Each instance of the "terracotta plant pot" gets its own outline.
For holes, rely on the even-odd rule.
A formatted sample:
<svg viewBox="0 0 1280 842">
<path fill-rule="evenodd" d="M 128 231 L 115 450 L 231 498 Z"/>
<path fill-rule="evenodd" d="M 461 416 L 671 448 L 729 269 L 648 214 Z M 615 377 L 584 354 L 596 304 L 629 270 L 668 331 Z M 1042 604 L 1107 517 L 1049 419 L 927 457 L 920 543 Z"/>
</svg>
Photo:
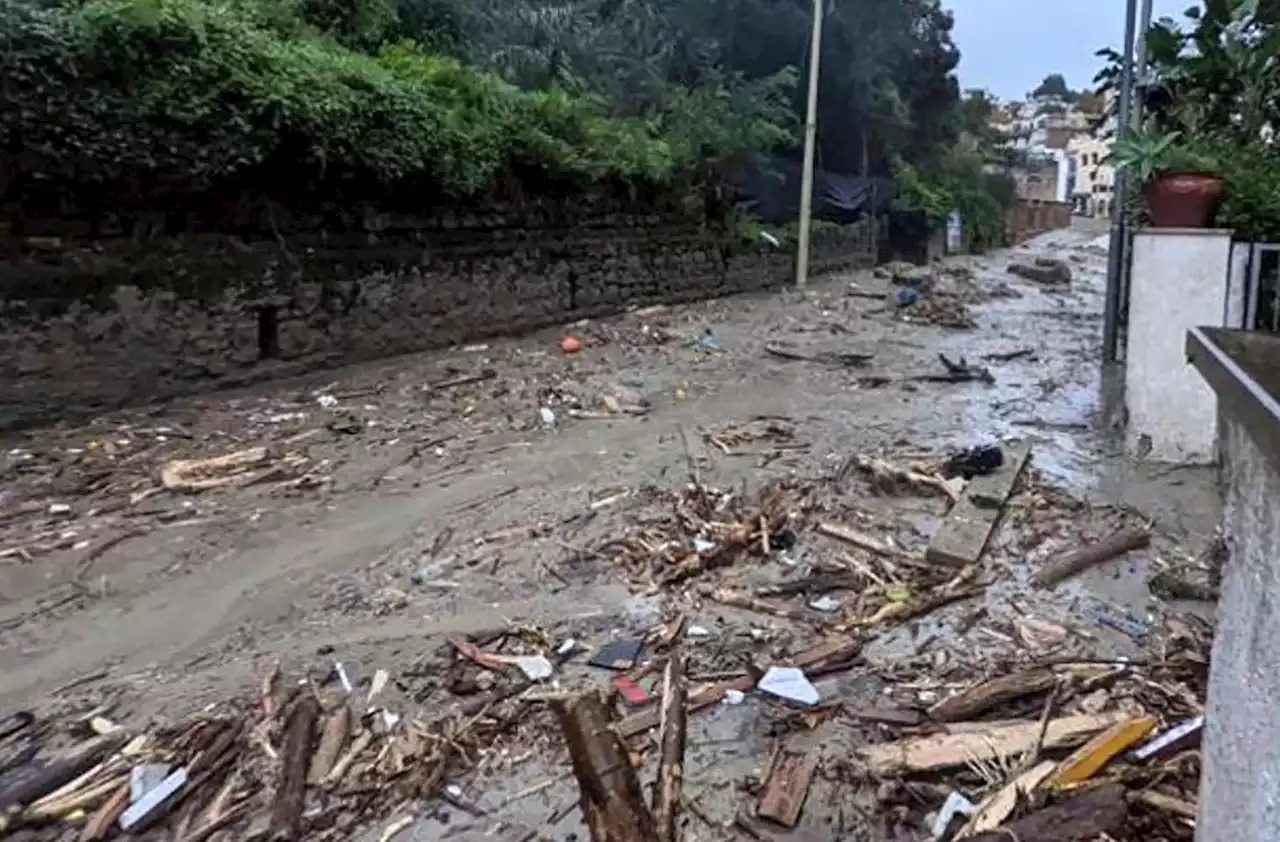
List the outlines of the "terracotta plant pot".
<svg viewBox="0 0 1280 842">
<path fill-rule="evenodd" d="M 1150 226 L 1160 228 L 1207 228 L 1223 189 L 1223 180 L 1212 173 L 1196 172 L 1178 172 L 1170 171 L 1162 174 L 1142 187 L 1142 193 L 1146 204 Z"/>
</svg>

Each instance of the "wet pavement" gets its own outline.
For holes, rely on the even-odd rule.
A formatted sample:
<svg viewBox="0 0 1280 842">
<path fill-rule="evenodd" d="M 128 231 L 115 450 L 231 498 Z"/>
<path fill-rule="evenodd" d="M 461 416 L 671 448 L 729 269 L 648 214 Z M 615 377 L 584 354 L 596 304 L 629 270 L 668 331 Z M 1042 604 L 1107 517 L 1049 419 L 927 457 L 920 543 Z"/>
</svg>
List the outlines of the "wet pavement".
<svg viewBox="0 0 1280 842">
<path fill-rule="evenodd" d="M 815 681 L 823 697 L 850 705 L 927 704 L 956 681 L 1040 654 L 1035 629 L 1063 629 L 1068 638 L 1043 650 L 1083 658 L 1137 657 L 1162 613 L 1205 606 L 1165 604 L 1151 595 L 1146 581 L 1166 565 L 1194 566 L 1212 541 L 1220 504 L 1210 471 L 1135 464 L 1122 453 L 1118 392 L 1099 366 L 1105 251 L 1097 231 L 1060 231 L 1008 252 L 950 260 L 918 304 L 899 307 L 884 272 L 825 279 L 808 290 L 648 311 L 566 329 L 585 345 L 575 356 L 558 351 L 559 332 L 401 360 L 108 418 L 85 429 L 40 431 L 12 444 L 31 515 L 4 521 L 10 547 L 29 547 L 0 568 L 0 702 L 77 708 L 109 698 L 123 717 L 174 716 L 252 687 L 255 665 L 272 655 L 321 675 L 340 659 L 359 684 L 381 668 L 395 676 L 389 704 L 430 715 L 453 703 L 443 654 L 448 637 L 513 626 L 536 628 L 552 642 L 573 637 L 593 646 L 613 635 L 644 633 L 677 603 L 709 634 L 688 643 L 706 670 L 765 663 L 781 645 L 797 651 L 811 633 L 794 623 L 659 589 L 613 566 L 599 548 L 655 520 L 668 502 L 648 500 L 642 488 L 678 489 L 694 471 L 703 484 L 752 494 L 778 477 L 814 484 L 856 452 L 909 462 L 996 440 L 1031 440 L 1032 472 L 980 564 L 986 595 L 870 635 L 860 667 Z M 877 727 L 840 718 L 806 732 L 755 693 L 691 717 L 685 791 L 690 801 L 686 840 L 718 839 L 784 734 L 825 758 L 795 838 L 879 839 L 874 785 L 850 785 L 852 748 L 877 739 Z M 559 739 L 542 720 L 481 754 L 448 803 L 426 804 L 399 839 L 583 839 L 584 830 Z M 946 512 L 938 499 L 858 492 L 824 498 L 825 517 L 854 523 L 911 552 L 922 550 Z M 261 444 L 279 473 L 245 486 L 184 495 L 156 486 L 164 460 L 224 454 Z M 1051 591 L 1031 588 L 1030 577 L 1047 559 L 1137 517 L 1153 520 L 1153 547 L 1083 573 Z M 832 555 L 836 545 L 802 536 L 794 548 L 736 576 L 751 586 L 783 580 Z M 1063 259 L 1073 272 L 1070 287 L 1045 288 L 1005 272 L 1008 262 L 1038 257 Z M 785 419 L 791 438 L 725 446 L 719 432 L 763 416 Z M 105 443 L 118 449 L 89 491 L 57 484 L 67 457 L 99 458 Z M 918 378 L 942 372 L 939 355 L 989 369 L 993 382 L 940 383 Z M 603 684 L 606 675 L 577 661 L 562 667 L 550 692 Z M 956 307 L 972 312 L 973 330 L 939 327 Z M 871 354 L 867 365 L 832 364 L 823 354 Z M 808 359 L 787 361 L 766 349 L 781 347 Z M 899 680 L 923 669 L 935 677 L 925 682 Z"/>
</svg>

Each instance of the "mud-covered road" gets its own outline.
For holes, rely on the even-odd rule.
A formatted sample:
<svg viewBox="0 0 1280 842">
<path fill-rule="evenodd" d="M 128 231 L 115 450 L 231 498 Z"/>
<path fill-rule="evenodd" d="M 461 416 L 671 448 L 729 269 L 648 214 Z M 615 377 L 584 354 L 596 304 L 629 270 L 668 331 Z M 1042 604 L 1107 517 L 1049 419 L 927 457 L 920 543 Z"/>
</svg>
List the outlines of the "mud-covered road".
<svg viewBox="0 0 1280 842">
<path fill-rule="evenodd" d="M 323 672 L 336 660 L 357 680 L 386 669 L 394 705 L 435 709 L 452 699 L 438 654 L 449 636 L 513 626 L 537 628 L 553 642 L 572 637 L 593 648 L 613 634 L 646 631 L 662 618 L 668 596 L 601 549 L 661 514 L 652 490 L 676 491 L 690 479 L 749 496 L 775 478 L 820 484 L 858 452 L 900 463 L 942 457 L 955 448 L 1017 438 L 1033 442 L 1031 484 L 983 560 L 986 597 L 877 634 L 863 654 L 871 670 L 837 679 L 822 692 L 873 698 L 888 692 L 884 675 L 923 658 L 941 676 L 962 674 L 1034 647 L 1026 629 L 1066 629 L 1069 651 L 1111 657 L 1141 648 L 1140 629 L 1162 609 L 1146 585 L 1157 566 L 1192 564 L 1210 543 L 1217 496 L 1204 472 L 1137 467 L 1120 456 L 1115 413 L 1103 398 L 1099 358 L 1104 254 L 1096 230 L 1053 233 L 1010 253 L 952 260 L 932 273 L 934 288 L 910 305 L 895 299 L 885 272 L 822 279 L 810 289 L 642 312 L 482 347 L 411 357 L 262 388 L 112 415 L 84 428 L 40 430 L 7 443 L 0 534 L 0 710 L 80 708 L 107 701 L 122 722 L 179 716 L 249 689 L 265 658 L 279 656 L 288 668 Z M 535 825 L 573 796 L 557 751 L 529 748 L 467 780 L 469 796 L 492 813 L 481 819 L 438 811 L 412 831 L 422 840 L 448 832 L 480 835 L 500 817 Z M 697 718 L 686 785 L 712 819 L 732 814 L 737 784 L 767 763 L 770 722 L 762 705 L 751 699 Z M 945 514 L 938 498 L 857 493 L 821 500 L 825 519 L 842 519 L 912 552 L 921 551 Z M 709 664 L 764 658 L 782 642 L 803 643 L 803 632 L 776 618 L 707 603 L 693 615 Z M 1096 538 L 1130 515 L 1155 520 L 1153 548 L 1083 574 L 1052 592 L 1031 589 L 1028 576 L 1048 555 Z M 252 480 L 200 491 L 165 488 L 161 469 L 171 462 L 256 449 Z M 784 578 L 838 549 L 806 533 L 747 584 Z M 1046 288 L 1005 272 L 1010 259 L 1061 258 L 1073 272 L 1070 286 Z M 989 370 L 991 381 L 939 382 L 940 356 Z M 812 737 L 836 755 L 860 738 L 854 731 Z M 828 805 L 805 812 L 828 836 L 840 810 Z M 606 681 L 579 662 L 564 666 L 563 682 Z M 579 825 L 572 817 L 542 833 L 560 839 Z M 559 350 L 565 333 L 583 342 L 575 355 Z"/>
</svg>

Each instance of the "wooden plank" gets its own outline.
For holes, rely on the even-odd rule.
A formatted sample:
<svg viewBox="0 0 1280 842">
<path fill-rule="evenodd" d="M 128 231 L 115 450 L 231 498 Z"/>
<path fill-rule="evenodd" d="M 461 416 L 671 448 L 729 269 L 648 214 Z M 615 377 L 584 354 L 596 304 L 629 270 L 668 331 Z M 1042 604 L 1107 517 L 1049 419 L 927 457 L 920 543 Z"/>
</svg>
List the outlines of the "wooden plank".
<svg viewBox="0 0 1280 842">
<path fill-rule="evenodd" d="M 1027 802 L 1031 794 L 1055 771 L 1057 764 L 1050 760 L 1040 763 L 1031 769 L 1017 776 L 987 796 L 978 806 L 959 834 L 960 838 L 998 829 L 1016 810 L 1019 804 Z"/>
<path fill-rule="evenodd" d="M 961 497 L 952 507 L 943 523 L 931 539 L 926 552 L 926 560 L 961 567 L 977 562 L 984 551 L 1006 503 L 1031 453 L 1030 441 L 1004 447 L 1004 465 L 992 474 L 973 478 L 966 487 Z"/>
<path fill-rule="evenodd" d="M 858 753 L 872 775 L 883 775 L 940 770 L 961 767 L 974 760 L 995 761 L 1022 754 L 1036 746 L 1041 734 L 1041 723 L 1036 720 L 1008 723 L 965 723 L 946 732 L 864 747 Z M 1123 714 L 1113 713 L 1071 716 L 1050 721 L 1044 730 L 1042 748 L 1049 751 L 1079 746 L 1099 732 L 1127 719 Z"/>
<path fill-rule="evenodd" d="M 846 703 L 844 709 L 846 714 L 860 721 L 903 727 L 911 727 L 920 726 L 922 719 L 921 714 L 916 711 L 902 708 L 867 706 L 852 707 Z"/>
<path fill-rule="evenodd" d="M 787 828 L 794 828 L 797 823 L 818 765 L 818 753 L 814 751 L 802 751 L 784 748 L 775 756 L 768 779 L 758 802 L 757 815 L 775 822 Z"/>
<path fill-rule="evenodd" d="M 575 699 L 553 699 L 551 706 L 558 719 L 581 795 L 581 808 L 592 842 L 659 842 L 660 837 L 625 744 L 610 728 L 610 711 L 597 693 L 587 693 Z"/>
</svg>

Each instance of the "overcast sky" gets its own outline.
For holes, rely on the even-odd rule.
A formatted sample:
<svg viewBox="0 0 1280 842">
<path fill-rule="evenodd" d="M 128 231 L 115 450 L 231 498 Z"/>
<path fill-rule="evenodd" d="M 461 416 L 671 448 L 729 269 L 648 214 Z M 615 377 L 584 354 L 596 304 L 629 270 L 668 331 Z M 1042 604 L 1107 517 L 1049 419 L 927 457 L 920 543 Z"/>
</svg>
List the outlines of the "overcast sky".
<svg viewBox="0 0 1280 842">
<path fill-rule="evenodd" d="M 1020 98 L 1036 86 L 1045 75 L 1055 72 L 1063 73 L 1069 86 L 1076 90 L 1089 86 L 1100 62 L 1093 54 L 1104 46 L 1118 48 L 1122 40 L 1126 0 L 943 0 L 955 16 L 954 38 L 962 54 L 959 76 L 962 87 L 987 88 L 1003 100 Z M 1153 18 L 1168 16 L 1181 20 L 1184 9 L 1195 4 L 1192 0 L 1153 0 Z"/>
</svg>

